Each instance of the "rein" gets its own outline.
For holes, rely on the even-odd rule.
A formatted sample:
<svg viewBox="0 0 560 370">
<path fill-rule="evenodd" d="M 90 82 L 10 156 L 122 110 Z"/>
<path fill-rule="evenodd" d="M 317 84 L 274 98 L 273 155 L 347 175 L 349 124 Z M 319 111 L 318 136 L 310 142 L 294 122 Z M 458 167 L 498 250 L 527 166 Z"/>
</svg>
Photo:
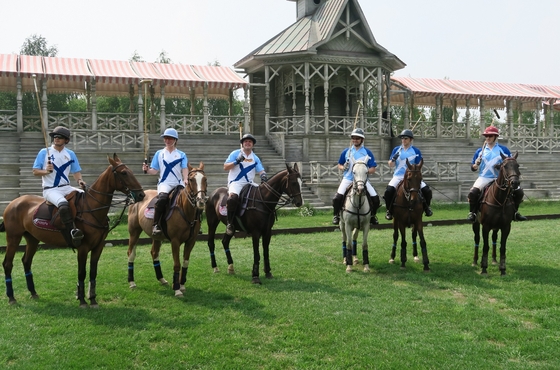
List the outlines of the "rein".
<svg viewBox="0 0 560 370">
<path fill-rule="evenodd" d="M 502 163 L 500 167 L 500 171 L 498 177 L 494 182 L 488 189 L 487 194 L 489 196 L 491 195 L 495 203 L 490 203 L 485 199 L 485 203 L 491 206 L 500 207 L 504 207 L 508 204 L 508 200 L 512 197 L 512 193 L 513 189 L 511 183 L 513 178 L 519 178 L 519 174 L 505 175 L 505 166 L 507 161 L 513 160 L 513 158 L 506 158 Z M 506 193 L 502 201 L 499 200 L 496 194 L 497 192 Z M 499 183 L 500 179 L 503 180 L 501 184 Z M 495 187 L 496 191 L 492 191 Z"/>
<path fill-rule="evenodd" d="M 194 169 L 189 171 L 187 185 L 181 193 L 181 197 L 185 196 L 194 211 L 194 220 L 189 220 L 182 207 L 175 206 L 179 212 L 181 216 L 187 223 L 191 224 L 191 228 L 198 218 L 197 215 L 197 209 L 196 204 L 198 195 L 200 194 L 204 195 L 200 198 L 202 199 L 206 198 L 207 190 L 199 190 L 195 192 L 192 189 L 190 185 L 191 181 L 191 175 L 193 174 L 200 173 L 204 176 L 204 171 L 199 169 Z"/>
<path fill-rule="evenodd" d="M 268 190 L 276 200 L 265 200 L 262 194 L 260 185 L 257 189 L 260 197 L 260 200 L 256 197 L 252 198 L 249 198 L 250 201 L 262 203 L 266 209 L 266 210 L 259 209 L 255 206 L 254 208 L 259 211 L 269 213 L 276 213 L 277 210 L 293 202 L 293 200 L 296 196 L 301 195 L 301 188 L 299 193 L 289 193 L 288 179 L 291 174 L 286 170 L 276 173 L 268 182 L 261 183 L 262 187 Z M 277 190 L 269 184 L 277 175 L 285 171 L 287 172 L 280 180 L 281 183 L 285 183 L 285 185 L 281 185 L 283 190 L 279 191 Z M 285 192 L 289 197 L 282 205 L 278 205 L 279 201 L 282 197 Z M 274 205 L 272 210 L 268 205 Z"/>
<path fill-rule="evenodd" d="M 109 232 L 119 225 L 126 209 L 130 204 L 131 195 L 133 191 L 138 191 L 142 189 L 129 189 L 128 187 L 124 186 L 127 197 L 123 200 L 116 202 L 111 202 L 115 192 L 109 193 L 103 192 L 86 185 L 84 196 L 83 204 L 88 206 L 87 210 L 81 209 L 77 211 L 76 219 L 80 220 L 83 223 L 96 228 L 103 229 L 108 228 Z M 113 226 L 109 227 L 108 223 L 105 224 L 95 216 L 94 212 L 106 209 L 123 204 L 124 202 L 124 206 L 119 217 Z M 116 170 L 120 167 L 125 165 L 123 162 L 112 168 L 113 175 L 124 185 L 126 183 L 120 179 L 121 174 Z M 102 202 L 93 195 L 91 194 L 92 192 L 100 195 L 110 197 L 110 203 L 106 204 Z M 98 203 L 102 206 L 95 208 L 91 208 L 90 204 L 86 201 L 85 197 L 90 197 Z M 97 224 L 85 220 L 81 215 L 88 213 L 96 220 Z"/>
</svg>

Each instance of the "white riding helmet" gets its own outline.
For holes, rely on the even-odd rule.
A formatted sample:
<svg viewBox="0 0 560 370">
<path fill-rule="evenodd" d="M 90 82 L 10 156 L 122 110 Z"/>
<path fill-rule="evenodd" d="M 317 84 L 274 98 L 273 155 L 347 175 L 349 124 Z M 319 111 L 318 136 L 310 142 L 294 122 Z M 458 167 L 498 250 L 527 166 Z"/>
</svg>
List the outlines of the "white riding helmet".
<svg viewBox="0 0 560 370">
<path fill-rule="evenodd" d="M 365 135 L 363 129 L 359 128 L 355 128 L 350 135 L 350 137 L 356 136 L 365 139 Z"/>
<path fill-rule="evenodd" d="M 167 128 L 163 134 L 162 133 L 161 137 L 171 137 L 176 139 L 177 140 L 179 139 L 177 130 L 176 130 L 172 128 Z"/>
</svg>

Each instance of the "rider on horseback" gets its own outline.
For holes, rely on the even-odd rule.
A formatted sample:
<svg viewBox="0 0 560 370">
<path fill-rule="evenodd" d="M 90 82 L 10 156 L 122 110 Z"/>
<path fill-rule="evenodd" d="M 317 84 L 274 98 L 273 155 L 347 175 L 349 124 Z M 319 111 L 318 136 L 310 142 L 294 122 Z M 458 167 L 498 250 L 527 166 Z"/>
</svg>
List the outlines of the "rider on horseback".
<svg viewBox="0 0 560 370">
<path fill-rule="evenodd" d="M 259 174 L 262 182 L 266 182 L 267 179 L 265 171 L 261 161 L 253 152 L 253 147 L 256 143 L 255 137 L 250 134 L 246 134 L 240 139 L 241 149 L 237 149 L 230 153 L 224 164 L 224 170 L 229 172 L 228 179 L 227 217 L 228 223 L 227 222 L 226 235 L 233 235 L 235 231 L 234 220 L 239 203 L 239 194 L 246 184 L 250 184 L 257 186 L 253 181 L 256 172 Z"/>
<path fill-rule="evenodd" d="M 148 174 L 154 175 L 158 174 L 160 175 L 157 187 L 158 194 L 156 203 L 155 204 L 153 224 L 152 236 L 157 236 L 161 235 L 162 231 L 160 223 L 161 218 L 165 212 L 169 198 L 169 194 L 175 187 L 185 184 L 188 178 L 188 160 L 186 154 L 177 148 L 178 133 L 174 128 L 169 128 L 161 135 L 165 144 L 165 148 L 158 150 L 155 154 L 149 167 L 145 162 L 143 165 L 143 171 Z"/>
<path fill-rule="evenodd" d="M 41 149 L 36 158 L 33 167 L 33 175 L 42 177 L 43 197 L 49 202 L 58 207 L 61 220 L 64 225 L 62 233 L 69 247 L 79 247 L 84 234 L 81 230 L 74 227 L 73 218 L 68 202 L 65 196 L 75 191 L 83 191 L 70 186 L 69 174 L 72 174 L 74 178 L 80 187 L 84 188 L 86 185 L 82 178 L 80 166 L 76 154 L 71 150 L 64 147 L 70 142 L 70 132 L 66 127 L 58 126 L 49 135 L 52 139 L 52 144 L 50 147 Z"/>
<path fill-rule="evenodd" d="M 479 171 L 479 176 L 475 182 L 468 195 L 470 211 L 466 219 L 472 222 L 476 221 L 476 216 L 482 191 L 486 186 L 498 177 L 499 169 L 496 165 L 502 164 L 501 152 L 508 157 L 512 156 L 510 150 L 505 146 L 498 143 L 499 131 L 497 127 L 493 126 L 489 126 L 484 130 L 485 141 L 482 148 L 478 148 L 473 157 L 471 164 L 471 171 Z M 524 193 L 522 187 L 513 190 L 513 197 L 516 212 L 514 218 L 517 221 L 524 221 L 528 219 L 521 215 L 518 211 L 519 206 L 523 199 Z"/>
<path fill-rule="evenodd" d="M 404 129 L 399 136 L 401 140 L 401 145 L 394 148 L 390 156 L 388 163 L 390 167 L 396 167 L 393 176 L 388 185 L 385 192 L 384 197 L 387 209 L 385 218 L 391 221 L 393 217 L 390 210 L 396 194 L 396 187 L 403 179 L 407 167 L 406 163 L 406 159 L 408 159 L 410 164 L 419 164 L 423 157 L 419 149 L 412 145 L 412 142 L 414 138 L 413 132 L 409 129 Z M 429 186 L 423 181 L 421 183 L 421 192 L 423 200 L 424 213 L 428 217 L 432 216 L 433 213 L 430 207 L 432 196 L 432 192 Z"/>
<path fill-rule="evenodd" d="M 338 169 L 344 171 L 343 178 L 332 201 L 334 211 L 333 224 L 338 225 L 340 222 L 340 212 L 342 208 L 345 194 L 347 189 L 353 182 L 353 178 L 352 165 L 357 161 L 361 160 L 365 161 L 368 167 L 368 175 L 374 174 L 377 166 L 372 152 L 363 145 L 365 137 L 364 132 L 361 128 L 355 128 L 350 135 L 352 142 L 352 146 L 342 151 L 338 163 Z M 380 205 L 380 200 L 379 196 L 374 188 L 371 184 L 368 177 L 366 184 L 368 197 L 368 201 L 371 209 L 370 226 L 378 224 L 376 212 Z"/>
</svg>

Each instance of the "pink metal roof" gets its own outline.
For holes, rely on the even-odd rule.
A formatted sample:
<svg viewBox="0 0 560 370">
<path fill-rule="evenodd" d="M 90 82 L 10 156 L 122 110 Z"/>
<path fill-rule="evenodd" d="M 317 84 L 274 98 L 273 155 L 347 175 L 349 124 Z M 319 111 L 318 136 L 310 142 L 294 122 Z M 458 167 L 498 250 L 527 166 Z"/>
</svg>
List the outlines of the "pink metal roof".
<svg viewBox="0 0 560 370">
<path fill-rule="evenodd" d="M 0 54 L 0 89 L 4 91 L 10 91 L 14 92 L 17 91 L 16 81 L 17 71 L 18 55 L 14 54 Z"/>
<path fill-rule="evenodd" d="M 86 92 L 86 81 L 90 81 L 93 77 L 93 76 L 88 67 L 86 59 L 72 58 L 44 57 L 45 74 L 48 79 L 47 82 L 47 91 L 52 92 Z"/>
</svg>

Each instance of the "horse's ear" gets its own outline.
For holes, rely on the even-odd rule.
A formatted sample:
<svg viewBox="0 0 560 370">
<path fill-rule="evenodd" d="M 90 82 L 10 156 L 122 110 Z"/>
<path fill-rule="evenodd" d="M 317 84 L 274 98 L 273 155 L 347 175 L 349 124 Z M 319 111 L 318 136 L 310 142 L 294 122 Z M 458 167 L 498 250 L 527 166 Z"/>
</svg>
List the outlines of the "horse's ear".
<svg viewBox="0 0 560 370">
<path fill-rule="evenodd" d="M 193 167 L 190 165 L 190 161 L 188 164 L 188 168 L 189 172 L 192 171 Z"/>
<path fill-rule="evenodd" d="M 200 171 L 201 170 L 205 169 L 204 168 L 204 163 L 201 161 L 199 164 Z"/>
<path fill-rule="evenodd" d="M 516 151 L 513 157 L 513 159 L 517 160 L 518 155 L 518 151 Z"/>
<path fill-rule="evenodd" d="M 115 153 L 112 159 L 109 155 L 107 157 L 109 162 L 113 167 L 116 166 L 116 160 L 114 159 L 116 156 L 116 155 Z"/>
<path fill-rule="evenodd" d="M 500 152 L 500 155 L 503 161 L 504 160 L 508 157 L 504 154 L 504 153 Z"/>
<path fill-rule="evenodd" d="M 299 172 L 299 170 L 297 162 L 295 162 L 293 167 L 294 171 Z"/>
<path fill-rule="evenodd" d="M 411 169 L 411 165 L 407 157 L 406 160 L 406 164 L 409 169 Z"/>
</svg>

